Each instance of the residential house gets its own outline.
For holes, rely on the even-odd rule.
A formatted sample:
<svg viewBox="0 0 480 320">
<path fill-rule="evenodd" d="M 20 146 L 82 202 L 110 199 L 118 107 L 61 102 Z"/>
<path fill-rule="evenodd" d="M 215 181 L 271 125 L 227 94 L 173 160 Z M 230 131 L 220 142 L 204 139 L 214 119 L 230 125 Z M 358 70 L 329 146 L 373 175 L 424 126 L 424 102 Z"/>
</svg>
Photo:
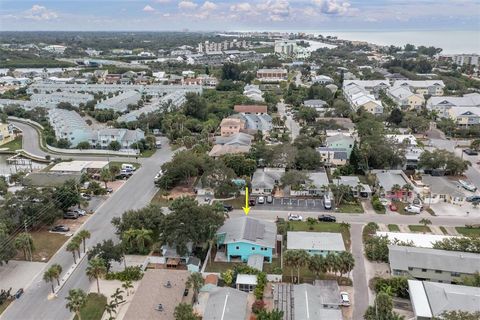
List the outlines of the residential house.
<svg viewBox="0 0 480 320">
<path fill-rule="evenodd" d="M 254 101 L 259 102 L 264 102 L 263 94 L 258 85 L 256 85 L 250 84 L 252 85 L 247 84 L 244 88 L 243 95 Z"/>
<path fill-rule="evenodd" d="M 316 280 L 314 285 L 308 284 L 300 284 L 296 285 L 285 283 L 276 284 L 274 289 L 273 296 L 274 308 L 283 312 L 283 320 L 308 320 L 312 319 L 319 320 L 343 320 L 341 308 L 341 303 L 340 292 L 338 284 L 335 280 Z"/>
<path fill-rule="evenodd" d="M 240 113 L 238 114 L 234 114 L 229 118 L 235 118 L 243 120 L 245 123 L 245 128 L 248 133 L 254 134 L 260 131 L 264 134 L 268 134 L 268 132 L 273 128 L 272 121 L 272 117 L 266 113 L 262 114 L 244 113 Z"/>
<path fill-rule="evenodd" d="M 480 288 L 470 286 L 456 285 L 426 281 L 408 280 L 408 289 L 413 310 L 415 316 L 414 319 L 419 320 L 441 319 L 444 312 L 455 311 L 459 310 L 470 313 L 480 312 Z"/>
<path fill-rule="evenodd" d="M 380 189 L 380 196 L 383 197 L 397 199 L 401 200 L 406 201 L 413 199 L 414 194 L 412 191 L 413 187 L 409 179 L 402 170 L 371 170 L 376 176 L 377 184 Z"/>
<path fill-rule="evenodd" d="M 258 168 L 254 173 L 251 182 L 252 187 L 251 194 L 254 195 L 269 195 L 273 194 L 274 190 L 279 184 L 282 177 L 285 173 L 285 168 Z"/>
<path fill-rule="evenodd" d="M 57 139 L 64 139 L 68 141 L 75 148 L 79 142 L 89 141 L 92 135 L 92 132 L 90 128 L 80 115 L 76 112 L 63 109 L 51 109 L 48 114 L 50 124 L 54 131 Z"/>
<path fill-rule="evenodd" d="M 354 196 L 357 197 L 367 198 L 371 196 L 372 192 L 372 191 L 369 185 L 364 183 L 361 183 L 358 177 L 356 176 L 341 176 L 337 179 L 333 179 L 333 184 L 340 185 L 345 185 L 351 187 Z"/>
<path fill-rule="evenodd" d="M 463 128 L 467 128 L 471 126 L 476 126 L 480 124 L 480 108 L 476 107 L 458 107 L 456 108 L 452 108 L 448 110 L 449 116 L 457 125 L 458 127 Z"/>
<path fill-rule="evenodd" d="M 413 93 L 410 89 L 403 86 L 395 87 L 388 89 L 387 94 L 400 108 L 409 110 L 414 109 L 419 109 L 425 104 L 425 100 L 423 96 L 424 95 Z"/>
<path fill-rule="evenodd" d="M 441 96 L 443 95 L 443 88 L 446 86 L 442 80 L 398 80 L 400 81 L 395 81 L 393 87 L 406 87 L 410 89 L 410 91 L 420 94 L 424 95 Z"/>
<path fill-rule="evenodd" d="M 8 124 L 9 123 L 0 123 L 0 146 L 5 144 L 15 139 L 15 136 L 13 130 L 13 126 Z"/>
<path fill-rule="evenodd" d="M 265 261 L 271 262 L 272 260 L 276 244 L 277 227 L 274 222 L 253 218 L 249 216 L 231 218 L 225 221 L 224 225 L 217 231 L 216 237 L 218 249 L 217 254 L 225 255 L 228 262 L 232 261 L 232 259 L 239 259 L 244 262 L 247 262 L 249 257 L 255 254 L 259 254 L 263 256 Z"/>
<path fill-rule="evenodd" d="M 472 93 L 470 94 L 466 94 L 461 97 L 453 96 L 446 96 L 438 97 L 432 96 L 434 97 L 429 98 L 426 104 L 426 108 L 431 111 L 436 111 L 440 117 L 447 118 L 451 116 L 449 110 L 456 108 L 470 108 L 470 111 L 475 112 L 480 106 L 480 93 Z M 465 109 L 462 110 L 465 111 Z"/>
<path fill-rule="evenodd" d="M 345 149 L 347 153 L 347 158 L 349 158 L 353 148 L 355 140 L 351 135 L 346 135 L 342 133 L 337 134 L 332 136 L 328 136 L 325 141 L 326 147 L 331 148 L 338 148 Z"/>
<path fill-rule="evenodd" d="M 66 103 L 70 103 L 72 106 L 79 107 L 81 104 L 84 105 L 88 102 L 94 100 L 94 96 L 90 94 L 81 93 L 63 92 L 53 92 L 49 94 L 37 93 L 39 94 L 32 94 L 30 97 L 30 101 L 34 102 L 37 106 L 41 107 L 50 108 L 55 108 L 60 102 Z"/>
<path fill-rule="evenodd" d="M 458 181 L 452 181 L 447 177 L 443 176 L 439 176 L 423 175 L 422 178 L 423 189 L 422 192 L 422 197 L 425 204 L 433 204 L 445 202 L 462 205 L 464 203 L 467 197 Z"/>
<path fill-rule="evenodd" d="M 461 283 L 462 276 L 471 276 L 480 271 L 480 254 L 464 252 L 441 250 L 426 248 L 411 247 L 394 245 L 389 245 L 389 262 L 392 275 L 397 276 L 406 276 L 415 278 L 419 280 L 424 280 L 447 283 Z"/>
<path fill-rule="evenodd" d="M 219 287 L 209 292 L 208 299 L 202 319 L 205 320 L 243 320 L 247 319 L 247 314 L 248 302 L 247 300 L 248 294 L 239 290 L 228 287 Z"/>
<path fill-rule="evenodd" d="M 288 73 L 286 69 L 280 68 L 276 68 L 272 69 L 259 69 L 256 74 L 257 78 L 258 79 L 262 82 L 278 82 L 287 80 L 287 77 Z"/>
<path fill-rule="evenodd" d="M 262 115 L 267 114 L 267 106 L 265 105 L 235 105 L 234 107 L 234 111 L 240 113 L 245 114 Z"/>
<path fill-rule="evenodd" d="M 131 105 L 137 105 L 140 100 L 141 100 L 142 96 L 139 92 L 131 90 L 119 94 L 110 98 L 104 100 L 97 103 L 95 109 L 105 110 L 107 109 L 111 109 L 117 112 L 122 113 L 129 111 L 128 106 Z"/>
<path fill-rule="evenodd" d="M 191 256 L 192 257 L 189 257 L 186 263 L 187 269 L 190 272 L 200 272 L 201 266 L 201 261 L 199 258 Z"/>
<path fill-rule="evenodd" d="M 323 195 L 328 188 L 329 184 L 328 176 L 327 176 L 326 172 L 321 171 L 317 172 L 311 172 L 307 173 L 307 180 L 302 183 L 303 184 L 290 186 L 290 196 L 319 196 Z"/>
<path fill-rule="evenodd" d="M 329 253 L 337 253 L 345 251 L 345 247 L 343 239 L 341 233 L 321 232 L 305 232 L 295 231 L 297 232 L 287 231 L 287 250 L 304 250 L 311 255 L 321 255 L 325 256 Z"/>
<path fill-rule="evenodd" d="M 126 129 L 108 128 L 104 128 L 106 129 L 93 130 L 88 141 L 92 146 L 96 148 L 107 149 L 112 142 L 116 141 L 120 143 L 121 149 L 128 149 L 146 137 L 143 131 L 139 129 L 131 130 Z"/>
<path fill-rule="evenodd" d="M 214 141 L 215 145 L 224 145 L 243 146 L 250 146 L 252 142 L 253 138 L 253 136 L 245 133 L 240 132 L 227 136 L 216 136 Z"/>
<path fill-rule="evenodd" d="M 376 99 L 376 95 L 382 90 L 384 90 L 390 87 L 389 81 L 379 80 L 349 80 L 344 82 L 343 87 L 343 93 L 346 100 L 347 100 L 354 111 L 359 110 L 357 109 L 362 108 L 369 112 L 373 114 L 383 114 L 383 106 L 381 101 Z"/>
<path fill-rule="evenodd" d="M 348 152 L 346 148 L 337 148 L 323 147 L 319 147 L 316 149 L 319 153 L 323 162 L 324 162 L 325 166 L 338 166 L 347 164 L 349 158 L 348 156 Z"/>
<path fill-rule="evenodd" d="M 240 118 L 236 118 L 228 117 L 230 118 L 225 118 L 221 121 L 220 126 L 220 133 L 222 137 L 227 137 L 231 135 L 238 134 L 241 130 L 245 128 L 245 125 L 246 121 Z"/>
<path fill-rule="evenodd" d="M 250 152 L 251 146 L 233 145 L 223 144 L 225 145 L 216 144 L 218 145 L 214 145 L 209 153 L 209 156 L 214 158 L 218 158 L 224 155 L 229 154 L 245 154 Z"/>
<path fill-rule="evenodd" d="M 317 83 L 323 85 L 325 85 L 333 83 L 334 81 L 331 77 L 324 75 L 316 75 L 311 77 L 311 82 L 313 83 Z"/>
<path fill-rule="evenodd" d="M 311 100 L 305 100 L 303 104 L 305 105 L 303 106 L 314 108 L 316 111 L 321 112 L 324 107 L 328 107 L 328 104 L 324 101 L 320 99 L 313 99 Z"/>
<path fill-rule="evenodd" d="M 146 269 L 130 304 L 126 306 L 127 310 L 123 319 L 126 320 L 149 319 L 155 319 L 161 317 L 162 320 L 175 320 L 174 312 L 176 307 L 183 301 L 187 280 L 190 274 L 187 270 Z"/>
</svg>

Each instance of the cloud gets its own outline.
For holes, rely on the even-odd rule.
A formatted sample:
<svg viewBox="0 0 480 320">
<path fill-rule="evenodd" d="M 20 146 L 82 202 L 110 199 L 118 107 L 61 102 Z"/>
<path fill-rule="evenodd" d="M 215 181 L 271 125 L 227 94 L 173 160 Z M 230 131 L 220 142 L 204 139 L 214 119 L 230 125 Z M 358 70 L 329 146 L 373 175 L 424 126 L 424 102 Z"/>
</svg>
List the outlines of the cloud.
<svg viewBox="0 0 480 320">
<path fill-rule="evenodd" d="M 155 3 L 165 4 L 170 2 L 172 0 L 154 0 Z"/>
<path fill-rule="evenodd" d="M 204 10 L 208 11 L 217 9 L 218 6 L 214 3 L 209 1 L 204 1 L 206 2 L 202 5 L 200 9 L 203 10 Z"/>
<path fill-rule="evenodd" d="M 33 5 L 32 8 L 26 11 L 23 17 L 28 19 L 39 20 L 37 21 L 44 20 L 50 20 L 58 18 L 58 14 L 54 11 L 50 10 L 43 6 L 39 5 Z"/>
<path fill-rule="evenodd" d="M 344 0 L 313 0 L 313 3 L 320 8 L 320 9 L 323 14 L 334 15 L 343 15 L 347 14 L 350 10 L 351 9 L 351 5 L 348 1 Z"/>
<path fill-rule="evenodd" d="M 182 1 L 178 3 L 178 8 L 182 10 L 191 10 L 195 9 L 198 5 L 195 3 L 191 1 Z"/>
<path fill-rule="evenodd" d="M 290 16 L 290 5 L 288 1 L 284 0 L 270 0 L 266 2 L 257 6 L 258 9 L 263 10 L 270 13 L 270 20 L 275 21 L 282 21 L 286 19 Z"/>
<path fill-rule="evenodd" d="M 155 9 L 149 5 L 146 5 L 142 10 L 142 11 L 147 12 L 155 12 Z"/>
<path fill-rule="evenodd" d="M 251 10 L 252 10 L 252 6 L 248 3 L 246 2 L 242 2 L 244 3 L 233 4 L 235 5 L 230 6 L 230 11 L 239 12 L 247 12 Z"/>
</svg>

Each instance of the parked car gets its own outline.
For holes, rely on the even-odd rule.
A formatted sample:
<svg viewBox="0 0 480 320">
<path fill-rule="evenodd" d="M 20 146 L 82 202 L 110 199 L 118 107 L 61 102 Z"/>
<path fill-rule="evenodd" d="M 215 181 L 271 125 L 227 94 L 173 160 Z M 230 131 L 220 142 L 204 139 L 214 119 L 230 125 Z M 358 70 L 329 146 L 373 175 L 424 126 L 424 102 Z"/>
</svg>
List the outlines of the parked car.
<svg viewBox="0 0 480 320">
<path fill-rule="evenodd" d="M 77 212 L 72 211 L 68 211 L 63 214 L 63 218 L 66 219 L 78 219 L 79 216 Z"/>
<path fill-rule="evenodd" d="M 205 197 L 204 200 L 204 202 L 209 203 L 211 200 L 211 198 L 209 197 Z"/>
<path fill-rule="evenodd" d="M 70 210 L 78 214 L 78 216 L 84 216 L 86 215 L 86 211 L 85 210 L 76 208 L 77 209 Z"/>
<path fill-rule="evenodd" d="M 421 207 L 416 206 L 412 205 L 407 205 L 409 206 L 405 207 L 405 211 L 411 213 L 420 214 L 421 210 Z"/>
<path fill-rule="evenodd" d="M 161 178 L 163 174 L 163 172 L 161 169 L 156 175 L 154 178 L 155 181 Z"/>
<path fill-rule="evenodd" d="M 132 164 L 124 163 L 123 165 L 122 163 L 121 169 L 124 170 L 135 171 L 136 169 Z"/>
<path fill-rule="evenodd" d="M 70 230 L 69 227 L 62 225 L 58 225 L 53 227 L 49 230 L 51 231 L 54 232 L 68 232 Z"/>
<path fill-rule="evenodd" d="M 24 293 L 24 289 L 23 288 L 19 288 L 21 289 L 18 289 L 14 296 L 16 298 L 14 299 L 19 299 L 23 294 Z"/>
<path fill-rule="evenodd" d="M 346 292 L 340 292 L 341 299 L 342 301 L 341 305 L 344 306 L 350 306 L 350 302 L 348 293 Z"/>
<path fill-rule="evenodd" d="M 304 218 L 300 215 L 294 214 L 289 214 L 288 216 L 288 220 L 291 221 L 302 221 L 303 219 Z"/>
<path fill-rule="evenodd" d="M 232 211 L 233 210 L 233 206 L 228 204 L 223 204 L 224 209 L 228 211 Z"/>
<path fill-rule="evenodd" d="M 92 196 L 91 198 L 91 195 L 85 193 L 81 193 L 81 197 L 86 200 L 91 200 Z"/>
<path fill-rule="evenodd" d="M 389 205 L 389 209 L 392 211 L 396 211 L 399 209 L 395 206 L 396 205 L 392 203 Z"/>
<path fill-rule="evenodd" d="M 271 196 L 267 196 L 266 201 L 268 203 L 272 203 L 273 201 L 273 197 Z"/>
<path fill-rule="evenodd" d="M 465 149 L 462 151 L 468 155 L 478 155 L 478 152 L 475 150 L 467 148 L 468 149 Z"/>
<path fill-rule="evenodd" d="M 105 189 L 107 192 L 108 193 L 112 193 L 113 191 L 114 190 L 110 187 L 106 187 Z"/>
<path fill-rule="evenodd" d="M 256 204 L 256 199 L 254 198 L 249 198 L 249 205 L 251 206 L 255 206 Z"/>
<path fill-rule="evenodd" d="M 265 202 L 265 197 L 261 196 L 259 197 L 258 198 L 258 203 L 260 204 L 264 204 Z"/>
<path fill-rule="evenodd" d="M 328 210 L 332 208 L 332 200 L 329 194 L 325 194 L 323 198 L 324 208 Z"/>
<path fill-rule="evenodd" d="M 324 214 L 318 216 L 318 220 L 324 222 L 336 222 L 336 217 L 332 215 Z"/>
<path fill-rule="evenodd" d="M 469 191 L 474 192 L 477 190 L 477 187 L 472 184 L 467 182 L 468 181 L 463 180 L 459 180 L 460 185 L 465 189 Z"/>
<path fill-rule="evenodd" d="M 478 195 L 472 195 L 474 196 L 470 196 L 466 198 L 466 201 L 469 202 L 480 202 L 480 196 Z"/>
</svg>

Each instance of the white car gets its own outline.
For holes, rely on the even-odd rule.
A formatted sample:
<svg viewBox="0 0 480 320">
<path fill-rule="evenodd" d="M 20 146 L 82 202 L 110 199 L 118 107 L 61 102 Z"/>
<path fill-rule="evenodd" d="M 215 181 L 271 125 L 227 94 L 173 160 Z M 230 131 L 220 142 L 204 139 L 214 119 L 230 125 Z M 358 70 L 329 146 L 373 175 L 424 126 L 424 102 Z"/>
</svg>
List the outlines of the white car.
<svg viewBox="0 0 480 320">
<path fill-rule="evenodd" d="M 350 302 L 348 293 L 346 292 L 340 292 L 340 294 L 342 302 L 342 306 L 350 306 Z"/>
<path fill-rule="evenodd" d="M 289 214 L 288 219 L 290 221 L 302 221 L 303 219 L 304 218 L 300 215 L 294 214 Z"/>
<path fill-rule="evenodd" d="M 421 207 L 413 205 L 407 205 L 409 206 L 405 207 L 405 211 L 409 212 L 410 213 L 420 214 L 421 210 Z"/>
<path fill-rule="evenodd" d="M 477 187 L 470 183 L 467 183 L 469 182 L 463 180 L 459 180 L 459 182 L 463 188 L 469 191 L 474 192 L 477 190 Z"/>
<path fill-rule="evenodd" d="M 258 198 L 258 203 L 260 204 L 264 204 L 265 202 L 265 197 L 261 196 L 259 197 Z"/>
<path fill-rule="evenodd" d="M 163 172 L 161 169 L 156 175 L 154 178 L 154 180 L 157 180 L 162 177 L 163 173 Z"/>
<path fill-rule="evenodd" d="M 82 209 L 73 209 L 72 211 L 77 213 L 79 217 L 80 216 L 84 216 L 86 215 L 86 211 Z"/>
</svg>

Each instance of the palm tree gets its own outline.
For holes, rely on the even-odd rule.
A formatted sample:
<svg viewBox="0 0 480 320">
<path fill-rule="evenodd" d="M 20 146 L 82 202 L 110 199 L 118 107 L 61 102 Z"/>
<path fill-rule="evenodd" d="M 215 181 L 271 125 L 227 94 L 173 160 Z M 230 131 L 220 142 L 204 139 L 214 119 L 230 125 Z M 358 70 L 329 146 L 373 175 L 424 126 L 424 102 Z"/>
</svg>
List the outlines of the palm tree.
<svg viewBox="0 0 480 320">
<path fill-rule="evenodd" d="M 79 231 L 77 235 L 81 240 L 83 243 L 83 251 L 85 254 L 86 250 L 86 239 L 90 239 L 91 235 L 91 234 L 88 230 L 84 229 L 80 231 Z"/>
<path fill-rule="evenodd" d="M 53 270 L 50 268 L 46 270 L 43 275 L 43 279 L 46 283 L 50 283 L 51 285 L 52 293 L 55 293 L 54 288 L 54 282 L 55 278 L 54 277 Z"/>
<path fill-rule="evenodd" d="M 319 278 L 321 273 L 327 272 L 326 271 L 326 265 L 324 256 L 320 255 L 314 255 L 309 259 L 308 266 L 309 270 L 316 274 L 316 278 Z"/>
<path fill-rule="evenodd" d="M 29 233 L 23 232 L 18 235 L 15 239 L 14 245 L 17 250 L 22 250 L 24 254 L 25 260 L 33 261 L 33 256 L 34 246 L 33 239 Z"/>
<path fill-rule="evenodd" d="M 353 270 L 355 264 L 355 260 L 351 252 L 345 251 L 341 251 L 338 256 L 341 263 L 339 269 L 341 278 L 343 276 L 343 274 L 350 273 L 351 270 Z"/>
<path fill-rule="evenodd" d="M 335 274 L 339 271 L 340 265 L 340 260 L 336 254 L 331 252 L 329 252 L 326 256 L 325 258 L 327 267 L 329 271 Z"/>
<path fill-rule="evenodd" d="M 80 311 L 86 303 L 87 299 L 87 295 L 86 294 L 83 290 L 79 289 L 70 289 L 69 294 L 66 298 L 67 301 L 66 308 L 68 308 L 70 312 L 74 312 L 78 318 L 80 320 L 81 320 L 81 316 Z"/>
<path fill-rule="evenodd" d="M 106 188 L 108 187 L 107 182 L 112 180 L 112 173 L 109 168 L 105 168 L 101 170 L 100 174 L 100 178 L 104 183 Z"/>
<path fill-rule="evenodd" d="M 133 248 L 133 243 L 136 237 L 136 229 L 128 229 L 122 233 L 122 240 L 127 244 L 125 245 L 129 248 Z"/>
<path fill-rule="evenodd" d="M 66 249 L 68 252 L 72 252 L 73 257 L 74 261 L 74 264 L 76 264 L 76 251 L 79 249 L 80 245 L 80 244 L 77 239 L 74 238 L 70 240 L 70 241 L 67 245 Z M 80 256 L 79 257 L 80 259 Z"/>
<path fill-rule="evenodd" d="M 299 285 L 300 281 L 300 269 L 308 264 L 308 262 L 310 258 L 309 254 L 304 250 L 298 250 L 297 257 L 297 266 L 296 264 L 297 270 L 297 282 Z"/>
<path fill-rule="evenodd" d="M 204 280 L 200 272 L 195 272 L 191 274 L 187 280 L 186 285 L 187 288 L 192 288 L 193 290 L 193 298 L 194 304 L 197 300 L 197 296 L 200 289 L 204 284 Z"/>
<path fill-rule="evenodd" d="M 295 250 L 286 250 L 283 255 L 283 259 L 285 266 L 289 267 L 291 271 L 291 278 L 292 284 L 294 281 L 293 270 L 297 263 L 297 259 L 298 255 L 297 255 Z"/>
<path fill-rule="evenodd" d="M 126 281 L 122 283 L 122 288 L 124 288 L 127 294 L 127 296 L 129 296 L 129 292 L 132 287 L 133 289 L 132 281 L 130 280 L 126 280 Z"/>
<path fill-rule="evenodd" d="M 96 279 L 97 285 L 97 292 L 100 294 L 99 278 L 104 276 L 107 272 L 107 271 L 104 260 L 100 258 L 93 258 L 93 259 L 89 261 L 89 265 L 87 266 L 86 273 L 90 280 L 93 278 Z"/>
<path fill-rule="evenodd" d="M 427 225 L 431 225 L 432 224 L 431 220 L 426 218 L 422 218 L 419 222 L 420 224 L 424 225 L 425 228 Z"/>
<path fill-rule="evenodd" d="M 407 183 L 408 184 L 404 184 L 402 188 L 403 189 L 405 194 L 404 199 L 405 202 L 407 198 L 408 200 L 408 193 L 413 190 L 413 186 Z"/>
<path fill-rule="evenodd" d="M 50 270 L 52 270 L 52 274 L 57 281 L 57 285 L 60 285 L 60 281 L 59 281 L 61 273 L 62 273 L 63 269 L 61 265 L 57 264 L 53 264 L 49 269 Z"/>
<path fill-rule="evenodd" d="M 143 252 L 145 248 L 145 244 L 147 243 L 151 243 L 152 239 L 152 233 L 154 233 L 150 230 L 142 228 L 143 229 L 137 229 L 135 233 L 135 240 L 139 249 L 140 252 Z"/>
</svg>

